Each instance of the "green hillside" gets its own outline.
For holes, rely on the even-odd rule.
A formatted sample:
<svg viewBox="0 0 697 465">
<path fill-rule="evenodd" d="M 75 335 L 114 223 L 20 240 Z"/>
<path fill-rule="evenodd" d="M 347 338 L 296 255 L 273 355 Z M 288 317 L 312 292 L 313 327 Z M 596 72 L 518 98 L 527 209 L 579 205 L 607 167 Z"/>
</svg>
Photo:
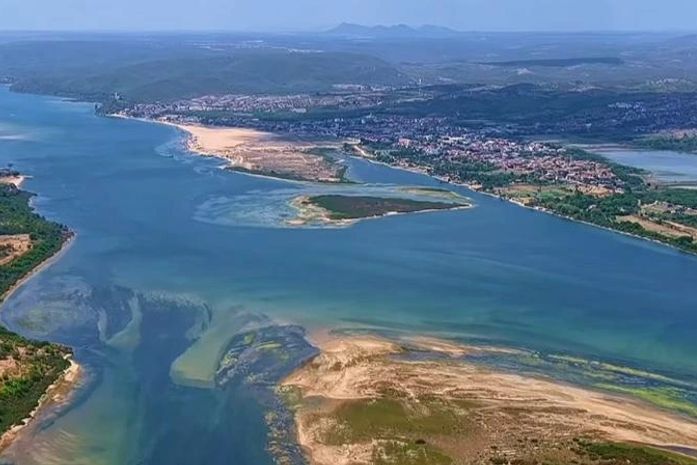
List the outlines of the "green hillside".
<svg viewBox="0 0 697 465">
<path fill-rule="evenodd" d="M 0 78 L 7 78 L 15 91 L 59 95 L 101 101 L 117 92 L 126 100 L 132 102 L 167 101 L 204 95 L 239 93 L 283 93 L 324 91 L 340 84 L 400 86 L 408 83 L 408 79 L 393 66 L 380 59 L 360 54 L 340 52 L 301 52 L 285 50 L 263 49 L 208 48 L 204 47 L 144 44 L 139 42 L 21 42 L 0 45 Z"/>
</svg>

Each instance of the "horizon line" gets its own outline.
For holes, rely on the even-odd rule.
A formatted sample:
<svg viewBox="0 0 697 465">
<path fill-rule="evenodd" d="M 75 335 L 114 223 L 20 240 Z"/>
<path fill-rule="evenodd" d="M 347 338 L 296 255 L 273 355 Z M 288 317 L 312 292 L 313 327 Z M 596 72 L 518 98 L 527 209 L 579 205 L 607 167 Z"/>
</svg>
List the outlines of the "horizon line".
<svg viewBox="0 0 697 465">
<path fill-rule="evenodd" d="M 697 29 L 668 28 L 658 29 L 573 29 L 569 30 L 549 29 L 540 29 L 536 30 L 528 29 L 457 29 L 447 26 L 435 24 L 423 24 L 415 25 L 404 23 L 368 25 L 358 23 L 341 22 L 332 26 L 318 28 L 258 29 L 180 28 L 144 28 L 140 29 L 124 28 L 57 28 L 53 29 L 35 28 L 0 28 L 0 34 L 37 33 L 66 33 L 117 34 L 164 34 L 168 33 L 191 34 L 195 33 L 224 34 L 252 34 L 275 35 L 311 35 L 326 34 L 341 25 L 349 25 L 370 28 L 407 26 L 416 30 L 423 27 L 438 27 L 447 29 L 457 34 L 565 34 L 571 35 L 578 34 L 697 34 Z"/>
</svg>

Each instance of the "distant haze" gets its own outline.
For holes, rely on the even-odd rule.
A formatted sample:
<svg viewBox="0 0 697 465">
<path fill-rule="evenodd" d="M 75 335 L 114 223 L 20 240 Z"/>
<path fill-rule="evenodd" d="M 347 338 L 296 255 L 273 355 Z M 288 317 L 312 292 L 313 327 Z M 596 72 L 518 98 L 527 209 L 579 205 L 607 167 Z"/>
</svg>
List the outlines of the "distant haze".
<svg viewBox="0 0 697 465">
<path fill-rule="evenodd" d="M 0 30 L 237 30 L 272 31 L 317 30 L 334 26 L 344 21 L 370 25 L 406 23 L 411 25 L 434 24 L 463 30 L 494 31 L 665 30 L 697 30 L 697 1 L 691 0 L 206 0 L 0 0 Z"/>
</svg>

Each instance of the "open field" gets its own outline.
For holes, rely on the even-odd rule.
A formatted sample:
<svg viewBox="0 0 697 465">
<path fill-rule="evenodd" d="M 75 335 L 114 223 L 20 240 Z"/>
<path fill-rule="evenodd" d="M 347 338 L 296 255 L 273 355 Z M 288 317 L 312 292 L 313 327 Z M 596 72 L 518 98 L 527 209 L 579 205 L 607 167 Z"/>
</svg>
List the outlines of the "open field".
<svg viewBox="0 0 697 465">
<path fill-rule="evenodd" d="M 21 256 L 30 250 L 32 246 L 31 238 L 29 234 L 19 234 L 15 235 L 10 235 L 0 236 L 0 265 L 4 265 Z"/>
<path fill-rule="evenodd" d="M 697 228 L 693 228 L 685 225 L 669 221 L 658 221 L 638 215 L 628 215 L 616 218 L 620 221 L 628 222 L 637 224 L 649 231 L 672 238 L 678 238 L 688 236 L 697 241 Z"/>
</svg>

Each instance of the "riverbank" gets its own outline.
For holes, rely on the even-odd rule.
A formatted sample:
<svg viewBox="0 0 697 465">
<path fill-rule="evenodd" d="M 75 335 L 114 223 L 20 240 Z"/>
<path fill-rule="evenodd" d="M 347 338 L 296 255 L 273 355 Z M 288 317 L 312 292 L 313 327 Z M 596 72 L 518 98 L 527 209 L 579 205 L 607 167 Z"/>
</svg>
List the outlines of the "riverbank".
<svg viewBox="0 0 697 465">
<path fill-rule="evenodd" d="M 459 181 L 430 173 L 426 168 L 417 166 L 409 166 L 401 163 L 393 164 L 377 160 L 368 153 L 365 149 L 354 146 L 353 150 L 360 154 L 353 157 L 375 164 L 431 177 L 445 184 L 450 184 L 466 188 L 476 193 L 500 200 L 512 203 L 517 206 L 539 212 L 552 215 L 563 219 L 590 226 L 637 239 L 647 241 L 685 253 L 692 255 L 697 255 L 697 249 L 689 248 L 669 242 L 665 239 L 650 236 L 648 231 L 644 234 L 606 225 L 599 224 L 595 222 L 578 218 L 541 205 L 530 205 L 509 196 L 499 194 L 491 191 L 485 190 L 481 184 L 468 182 Z"/>
<path fill-rule="evenodd" d="M 0 295 L 0 306 L 25 284 L 34 277 L 54 264 L 66 253 L 70 250 L 77 236 L 72 230 L 62 244 L 59 250 L 42 262 L 5 291 L 5 292 Z"/>
<path fill-rule="evenodd" d="M 3 413 L 0 417 L 0 450 L 10 445 L 28 425 L 50 405 L 55 405 L 66 400 L 79 378 L 80 367 L 72 358 L 72 350 L 60 345 L 33 341 L 0 327 L 0 409 Z M 35 212 L 31 205 L 32 194 L 19 190 L 16 184 L 8 179 L 0 191 L 0 207 L 6 220 L 5 230 L 15 234 L 5 237 L 26 239 L 28 243 L 23 248 L 13 247 L 13 251 L 0 266 L 3 278 L 0 302 L 4 302 L 28 281 L 57 261 L 72 246 L 75 235 L 65 227 L 47 220 Z"/>
<path fill-rule="evenodd" d="M 80 384 L 83 374 L 83 368 L 70 356 L 65 357 L 69 362 L 69 366 L 63 370 L 58 379 L 51 384 L 39 400 L 35 408 L 20 422 L 0 435 L 0 452 L 7 448 L 20 438 L 21 435 L 26 433 L 35 420 L 44 412 L 50 408 L 57 408 L 68 403 L 77 386 Z"/>
<path fill-rule="evenodd" d="M 141 121 L 168 125 L 176 128 L 187 135 L 186 146 L 191 153 L 203 156 L 215 157 L 225 161 L 228 169 L 245 173 L 272 177 L 279 179 L 327 183 L 344 183 L 345 168 L 332 157 L 323 154 L 323 150 L 333 150 L 337 148 L 336 144 L 323 144 L 286 139 L 277 134 L 246 128 L 224 127 L 210 127 L 194 124 L 189 124 L 165 120 L 145 120 Z M 127 117 L 116 114 L 110 116 L 129 119 Z"/>
<path fill-rule="evenodd" d="M 298 440 L 313 465 L 400 463 L 408 464 L 425 463 L 446 464 L 473 463 L 531 463 L 550 461 L 593 463 L 587 451 L 609 443 L 617 448 L 631 448 L 637 454 L 662 454 L 658 449 L 644 449 L 645 446 L 693 452 L 697 450 L 697 420 L 660 410 L 638 400 L 572 386 L 545 379 L 500 372 L 476 366 L 459 358 L 462 354 L 482 349 L 418 339 L 396 341 L 370 336 L 325 336 L 314 339 L 321 354 L 283 380 L 280 388 L 294 408 Z M 664 463 L 681 463 L 682 456 L 666 456 Z"/>
<path fill-rule="evenodd" d="M 294 175 L 289 176 L 281 171 L 262 169 L 245 162 L 243 158 L 233 154 L 235 150 L 249 146 L 256 146 L 255 150 L 262 150 L 265 144 L 280 136 L 252 129 L 240 128 L 210 128 L 197 125 L 191 125 L 159 120 L 141 120 L 169 125 L 177 128 L 188 135 L 187 146 L 190 151 L 205 156 L 216 156 L 231 163 L 230 168 L 244 173 L 280 179 L 305 180 L 316 182 L 335 182 L 336 180 L 320 179 Z M 665 238 L 654 232 L 646 230 L 642 233 L 640 223 L 621 222 L 616 225 L 606 225 L 567 214 L 545 205 L 530 205 L 508 196 L 485 190 L 481 184 L 462 182 L 448 178 L 431 174 L 426 167 L 408 166 L 401 164 L 392 164 L 377 160 L 364 148 L 358 145 L 351 145 L 357 158 L 381 165 L 429 176 L 442 182 L 461 186 L 476 192 L 513 203 L 518 206 L 553 215 L 561 218 L 639 239 L 646 240 L 687 253 L 696 254 L 697 241 L 685 246 L 677 237 Z M 298 216 L 286 222 L 291 226 L 303 226 L 313 222 L 339 227 L 350 226 L 359 220 L 351 219 L 332 219 L 325 210 L 308 206 L 305 198 L 293 200 L 291 206 L 298 212 Z M 361 220 L 379 218 L 385 215 L 363 217 Z M 119 115 L 112 115 L 116 117 L 124 117 Z"/>
</svg>

